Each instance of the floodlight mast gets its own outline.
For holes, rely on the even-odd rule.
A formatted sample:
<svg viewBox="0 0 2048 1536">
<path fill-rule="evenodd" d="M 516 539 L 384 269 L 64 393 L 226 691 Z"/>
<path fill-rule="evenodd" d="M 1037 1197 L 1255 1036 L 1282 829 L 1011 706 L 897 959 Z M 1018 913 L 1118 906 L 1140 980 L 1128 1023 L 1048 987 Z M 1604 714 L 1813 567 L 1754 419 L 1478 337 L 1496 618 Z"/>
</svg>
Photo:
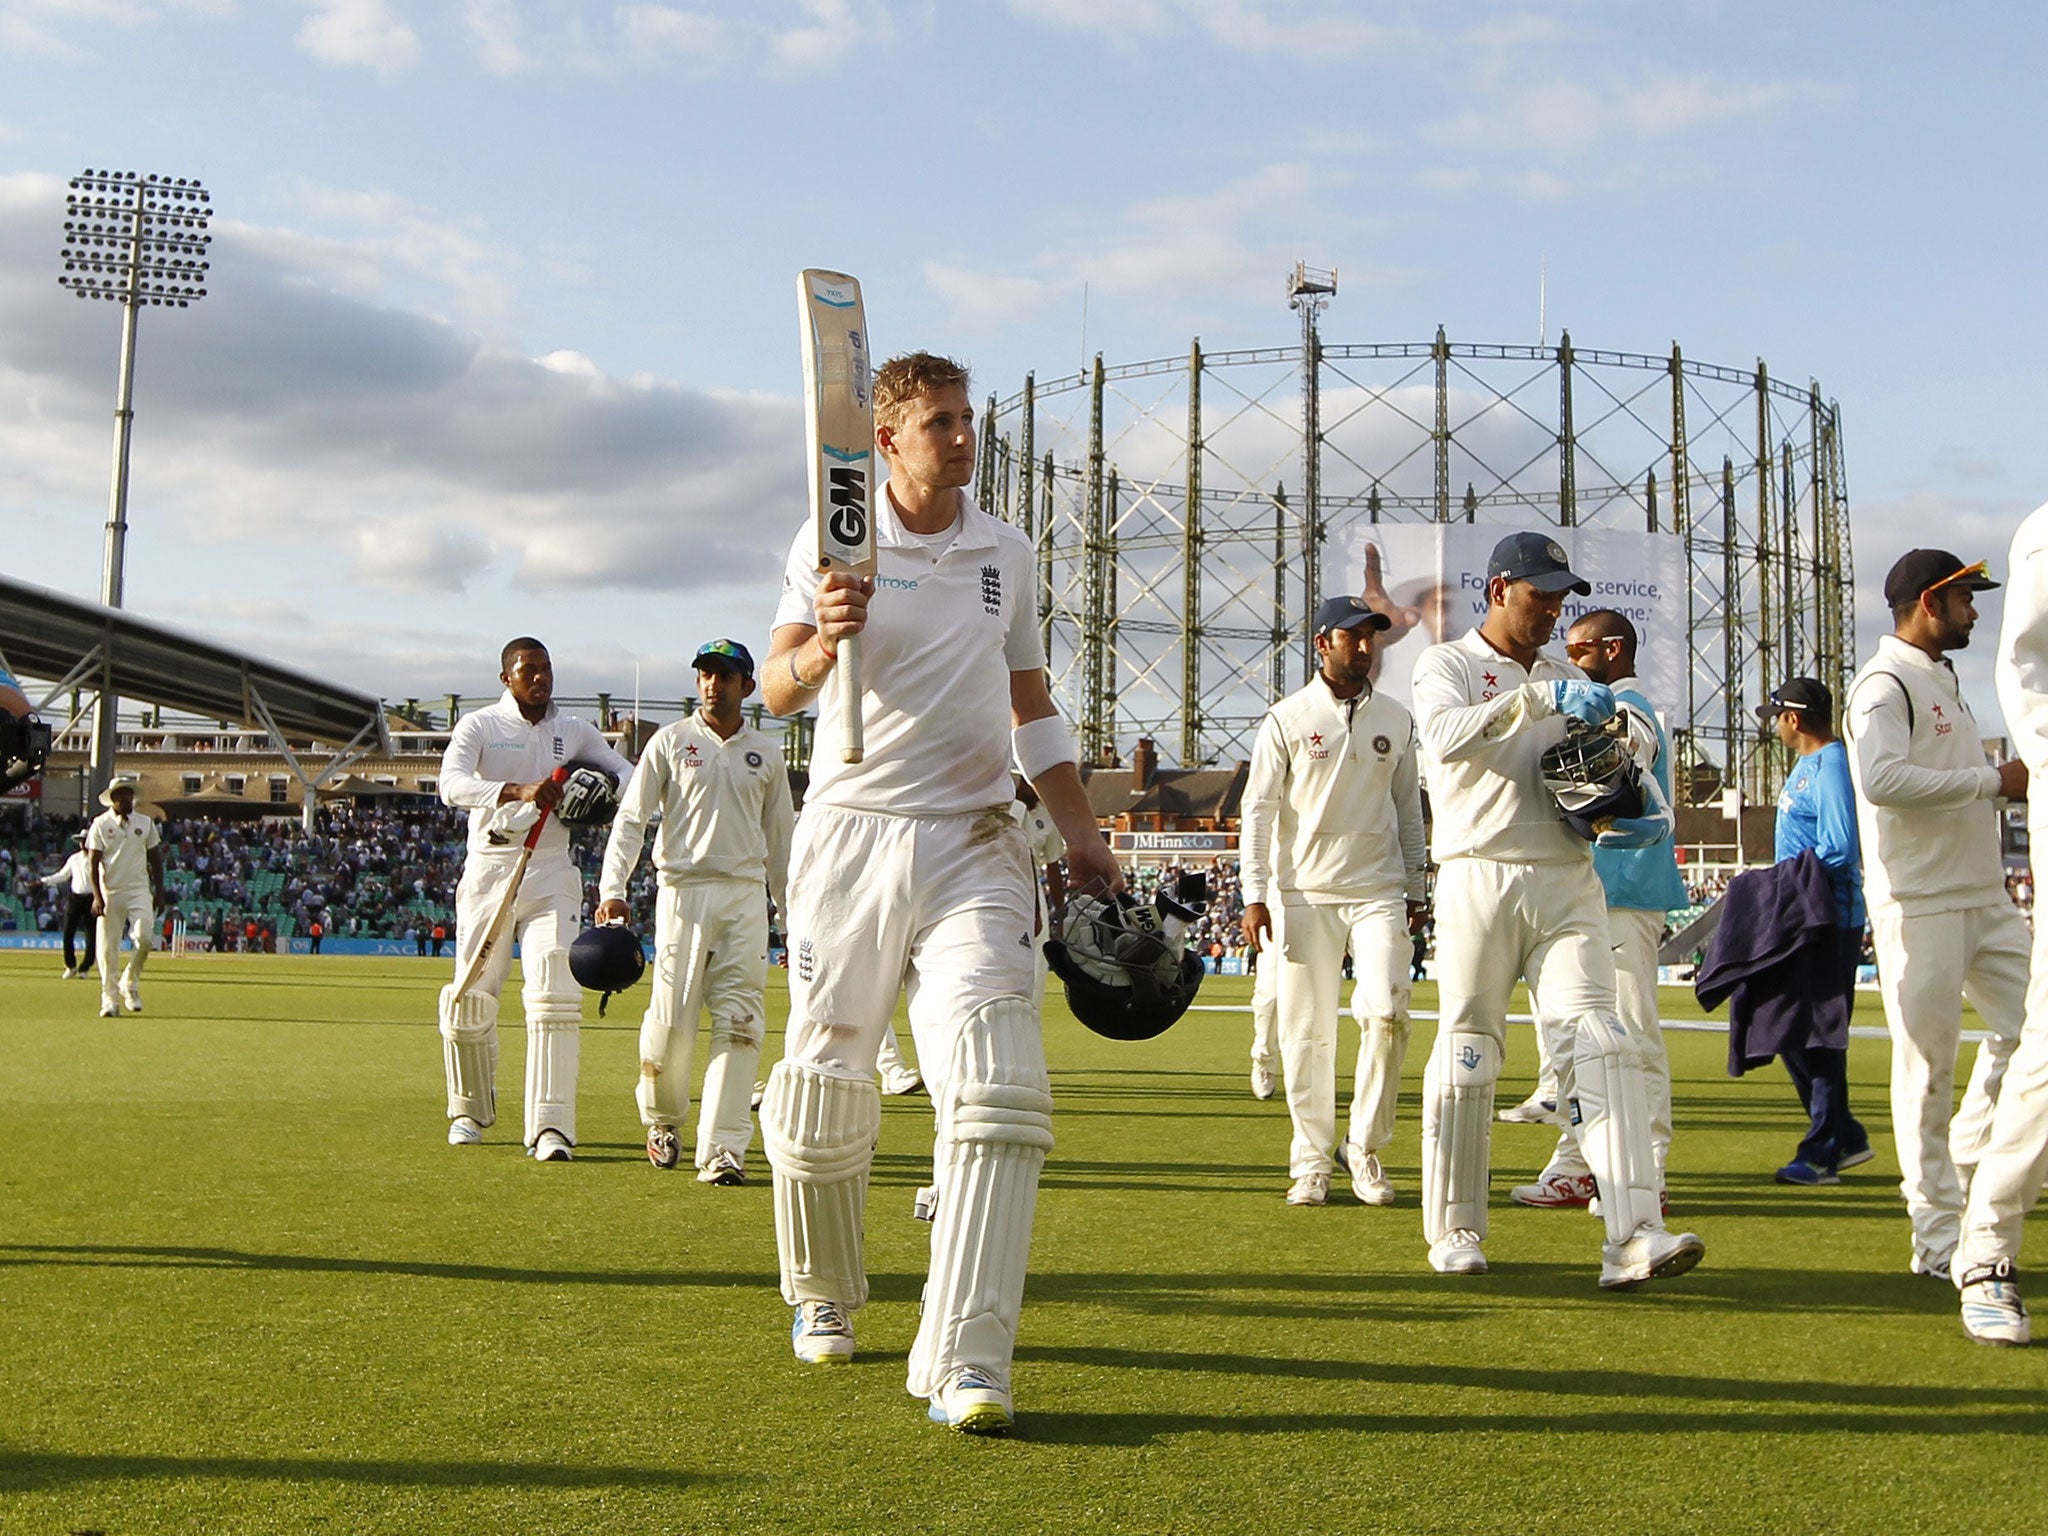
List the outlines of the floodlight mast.
<svg viewBox="0 0 2048 1536">
<path fill-rule="evenodd" d="M 109 514 L 104 547 L 102 603 L 117 608 L 123 605 L 126 517 L 137 316 L 144 305 L 185 308 L 205 297 L 210 197 L 197 179 L 88 169 L 70 181 L 65 228 L 64 272 L 57 280 L 77 296 L 121 303 L 123 313 Z M 112 691 L 110 665 L 103 663 L 90 763 L 91 789 L 102 792 L 112 775 L 116 744 L 117 700 Z"/>
<path fill-rule="evenodd" d="M 1320 463 L 1322 443 L 1319 394 L 1321 356 L 1318 332 L 1318 318 L 1337 291 L 1337 269 L 1313 269 L 1299 262 L 1286 279 L 1288 306 L 1300 314 L 1302 323 L 1303 489 L 1301 545 L 1303 552 L 1304 595 L 1302 631 L 1304 648 L 1302 686 L 1306 686 L 1318 667 L 1312 632 L 1312 616 L 1322 596 L 1320 588 L 1320 560 L 1325 534 L 1320 509 Z"/>
</svg>

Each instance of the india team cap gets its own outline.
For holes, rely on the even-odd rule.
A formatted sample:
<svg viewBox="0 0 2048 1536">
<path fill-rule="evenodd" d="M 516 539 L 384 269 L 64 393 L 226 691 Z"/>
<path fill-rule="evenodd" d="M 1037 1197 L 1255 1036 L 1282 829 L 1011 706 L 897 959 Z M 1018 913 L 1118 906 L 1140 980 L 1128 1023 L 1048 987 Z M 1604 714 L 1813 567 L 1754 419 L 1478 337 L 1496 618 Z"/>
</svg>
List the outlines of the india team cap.
<svg viewBox="0 0 2048 1536">
<path fill-rule="evenodd" d="M 1570 570 L 1565 551 L 1559 543 L 1543 533 L 1528 532 L 1509 535 L 1495 546 L 1489 561 L 1488 578 L 1502 577 L 1510 581 L 1527 581 L 1539 591 L 1553 593 L 1570 590 L 1582 596 L 1591 595 L 1591 584 Z"/>
<path fill-rule="evenodd" d="M 1887 604 L 1895 607 L 1915 599 L 1934 588 L 1951 585 L 1964 586 L 1970 591 L 1992 590 L 2002 585 L 1989 577 L 1988 562 L 1982 561 L 1966 566 L 1955 554 L 1939 549 L 1914 549 L 1901 556 L 1888 573 L 1883 590 Z"/>
<path fill-rule="evenodd" d="M 697 671 L 728 670 L 750 677 L 755 674 L 755 664 L 750 652 L 742 643 L 729 639 L 718 639 L 705 644 L 696 655 L 694 665 Z"/>
<path fill-rule="evenodd" d="M 1320 635 L 1334 630 L 1368 627 L 1381 632 L 1392 627 L 1392 619 L 1355 596 L 1335 596 L 1323 599 L 1314 613 L 1314 633 Z"/>
<path fill-rule="evenodd" d="M 1767 725 L 1773 722 L 1778 714 L 1788 709 L 1823 722 L 1831 722 L 1833 717 L 1833 701 L 1831 691 L 1821 682 L 1813 678 L 1796 677 L 1773 689 L 1766 702 L 1757 706 L 1755 712 L 1761 722 Z"/>
</svg>

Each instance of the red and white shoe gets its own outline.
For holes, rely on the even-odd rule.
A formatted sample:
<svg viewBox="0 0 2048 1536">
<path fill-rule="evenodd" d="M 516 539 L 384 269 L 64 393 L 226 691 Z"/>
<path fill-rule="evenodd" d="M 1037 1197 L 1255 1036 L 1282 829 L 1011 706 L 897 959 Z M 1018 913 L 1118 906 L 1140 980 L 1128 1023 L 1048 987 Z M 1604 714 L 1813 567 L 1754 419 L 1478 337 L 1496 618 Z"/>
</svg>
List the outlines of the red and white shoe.
<svg viewBox="0 0 2048 1536">
<path fill-rule="evenodd" d="M 1591 1174 L 1578 1175 L 1550 1175 L 1531 1185 L 1517 1186 L 1511 1190 L 1511 1199 L 1517 1203 L 1536 1208 L 1586 1208 L 1597 1194 L 1597 1183 Z"/>
</svg>

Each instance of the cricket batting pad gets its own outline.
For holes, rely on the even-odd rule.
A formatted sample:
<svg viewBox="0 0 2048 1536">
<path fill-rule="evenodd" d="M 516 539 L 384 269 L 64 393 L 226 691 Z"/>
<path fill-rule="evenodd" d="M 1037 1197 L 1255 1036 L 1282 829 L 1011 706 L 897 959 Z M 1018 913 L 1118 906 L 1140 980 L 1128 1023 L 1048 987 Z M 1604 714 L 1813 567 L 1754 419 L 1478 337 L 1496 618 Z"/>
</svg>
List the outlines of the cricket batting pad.
<svg viewBox="0 0 2048 1536">
<path fill-rule="evenodd" d="M 1566 1118 L 1576 1129 L 1580 1151 L 1598 1183 L 1602 1217 L 1609 1242 L 1626 1242 L 1642 1224 L 1662 1228 L 1660 1199 L 1643 1070 L 1638 1044 L 1615 1016 L 1592 1012 L 1572 1020 L 1573 1054 Z"/>
<path fill-rule="evenodd" d="M 450 1119 L 465 1115 L 481 1126 L 490 1126 L 495 1120 L 494 1078 L 497 1055 L 498 998 L 473 989 L 458 1001 L 452 983 L 441 989 L 439 1019 L 447 1084 L 447 1114 Z"/>
<path fill-rule="evenodd" d="M 527 1029 L 527 1058 L 524 1139 L 527 1146 L 534 1145 L 542 1129 L 555 1129 L 573 1146 L 576 1141 L 576 1107 L 582 991 L 570 971 L 567 950 L 546 951 L 522 961 L 526 976 L 522 997 Z"/>
<path fill-rule="evenodd" d="M 752 1137 L 751 1093 L 756 1077 L 764 1028 L 762 1019 L 755 1018 L 712 1021 L 710 1049 L 704 1076 L 698 1128 L 697 1166 L 705 1166 L 716 1151 L 725 1150 L 743 1158 Z"/>
<path fill-rule="evenodd" d="M 1008 1391 L 1040 1172 L 1053 1144 L 1050 1089 L 1038 1014 L 1027 997 L 1002 997 L 978 1006 L 958 1031 L 937 1105 L 936 1178 L 939 1192 L 931 1239 L 931 1260 L 919 1333 L 911 1351 L 907 1387 L 914 1396 L 930 1396 L 962 1366 L 977 1366 Z"/>
<path fill-rule="evenodd" d="M 1369 1018 L 1362 1021 L 1351 1118 L 1351 1138 L 1368 1151 L 1376 1151 L 1391 1141 L 1394 1129 L 1401 1071 L 1411 1032 L 1410 1020 L 1404 1018 Z"/>
<path fill-rule="evenodd" d="M 1422 1126 L 1423 1208 L 1426 1237 L 1432 1244 L 1452 1230 L 1468 1229 L 1483 1239 L 1486 1235 L 1490 1138 L 1496 1082 L 1501 1068 L 1501 1045 L 1488 1034 L 1440 1032 L 1425 1071 Z"/>
<path fill-rule="evenodd" d="M 851 1311 L 863 1305 L 869 1292 L 863 1252 L 864 1212 L 870 1169 L 881 1120 L 878 1088 L 872 1080 L 834 1076 L 785 1058 L 772 1068 L 761 1108 L 762 1141 L 772 1168 L 776 1229 L 784 1298 L 792 1307 L 805 1300 L 834 1301 Z"/>
</svg>

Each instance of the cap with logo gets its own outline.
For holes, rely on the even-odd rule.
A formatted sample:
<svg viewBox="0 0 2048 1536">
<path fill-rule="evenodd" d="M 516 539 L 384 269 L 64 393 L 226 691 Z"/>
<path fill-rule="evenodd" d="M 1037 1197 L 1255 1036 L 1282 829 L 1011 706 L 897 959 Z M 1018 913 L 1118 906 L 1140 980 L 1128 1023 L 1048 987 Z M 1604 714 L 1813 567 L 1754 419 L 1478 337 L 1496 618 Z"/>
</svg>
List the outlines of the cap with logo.
<svg viewBox="0 0 2048 1536">
<path fill-rule="evenodd" d="M 1314 633 L 1320 635 L 1338 629 L 1351 629 L 1367 625 L 1378 632 L 1392 628 L 1392 619 L 1355 596 L 1334 596 L 1326 598 L 1317 606 L 1314 616 Z"/>
<path fill-rule="evenodd" d="M 1779 714 L 1788 709 L 1816 718 L 1823 723 L 1831 723 L 1833 718 L 1833 701 L 1831 691 L 1821 682 L 1813 678 L 1795 677 L 1772 690 L 1766 702 L 1756 707 L 1755 713 L 1763 724 L 1770 725 Z"/>
<path fill-rule="evenodd" d="M 694 665 L 697 671 L 733 671 L 751 678 L 755 672 L 755 665 L 749 649 L 739 642 L 731 639 L 718 639 L 705 644 L 696 655 Z"/>
<path fill-rule="evenodd" d="M 1912 549 L 1901 556 L 1888 573 L 1883 589 L 1886 603 L 1894 607 L 1913 600 L 1934 588 L 1954 585 L 1977 591 L 1997 589 L 2001 584 L 1989 578 L 1988 562 L 1982 561 L 1967 565 L 1951 552 L 1935 549 Z"/>
<path fill-rule="evenodd" d="M 1502 577 L 1510 581 L 1525 581 L 1541 592 L 1554 593 L 1569 590 L 1583 596 L 1591 595 L 1591 584 L 1572 571 L 1563 547 L 1546 534 L 1529 532 L 1509 535 L 1497 543 L 1489 560 L 1488 579 Z"/>
</svg>

